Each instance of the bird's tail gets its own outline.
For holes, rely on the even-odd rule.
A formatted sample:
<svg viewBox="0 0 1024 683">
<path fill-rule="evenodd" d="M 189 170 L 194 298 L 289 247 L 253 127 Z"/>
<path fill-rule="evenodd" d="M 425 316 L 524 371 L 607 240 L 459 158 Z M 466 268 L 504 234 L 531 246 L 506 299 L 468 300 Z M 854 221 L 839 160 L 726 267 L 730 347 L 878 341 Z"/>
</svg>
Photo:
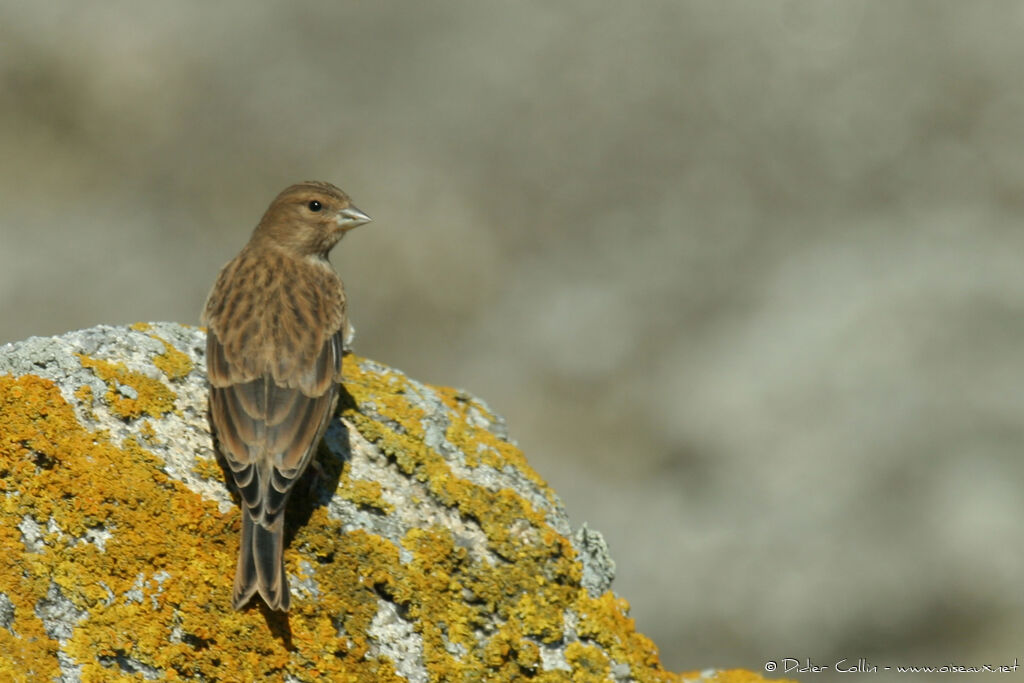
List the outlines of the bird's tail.
<svg viewBox="0 0 1024 683">
<path fill-rule="evenodd" d="M 233 593 L 233 608 L 240 609 L 258 592 L 271 610 L 288 611 L 290 604 L 290 595 L 283 560 L 283 515 L 278 515 L 271 527 L 266 527 L 254 520 L 244 504 L 242 508 L 243 518 L 242 532 Z"/>
</svg>

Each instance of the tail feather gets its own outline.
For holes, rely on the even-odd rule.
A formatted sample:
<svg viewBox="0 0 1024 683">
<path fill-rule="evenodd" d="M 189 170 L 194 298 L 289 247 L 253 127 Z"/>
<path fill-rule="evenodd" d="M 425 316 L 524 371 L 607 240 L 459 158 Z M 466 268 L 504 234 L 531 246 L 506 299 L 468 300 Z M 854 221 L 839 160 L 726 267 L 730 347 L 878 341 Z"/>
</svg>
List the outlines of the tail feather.
<svg viewBox="0 0 1024 683">
<path fill-rule="evenodd" d="M 288 611 L 290 604 L 290 597 L 283 560 L 283 516 L 278 516 L 270 528 L 254 521 L 248 509 L 243 506 L 243 525 L 233 593 L 233 608 L 240 609 L 258 592 L 270 609 L 281 611 Z"/>
<path fill-rule="evenodd" d="M 252 544 L 254 523 L 247 507 L 242 505 L 242 530 L 233 591 L 233 609 L 240 609 L 248 602 L 258 589 L 255 563 Z"/>
<path fill-rule="evenodd" d="M 258 523 L 254 523 L 254 532 L 252 542 L 252 548 L 256 571 L 259 592 L 268 606 L 273 610 L 288 611 L 290 604 L 290 595 L 283 560 L 283 546 L 284 534 L 283 515 L 279 515 L 269 528 Z"/>
</svg>

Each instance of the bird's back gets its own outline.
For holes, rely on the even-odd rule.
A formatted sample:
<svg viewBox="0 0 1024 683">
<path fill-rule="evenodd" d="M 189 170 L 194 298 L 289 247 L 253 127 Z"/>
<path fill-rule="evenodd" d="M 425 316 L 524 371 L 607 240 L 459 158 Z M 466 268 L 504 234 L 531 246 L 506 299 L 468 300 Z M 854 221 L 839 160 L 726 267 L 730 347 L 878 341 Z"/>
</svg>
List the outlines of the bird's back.
<svg viewBox="0 0 1024 683">
<path fill-rule="evenodd" d="M 287 609 L 290 598 L 282 562 L 284 510 L 294 487 L 309 463 L 334 411 L 340 386 L 345 323 L 343 290 L 334 271 L 292 263 L 277 255 L 243 254 L 225 267 L 207 303 L 207 363 L 210 386 L 210 415 L 222 453 L 244 504 L 242 546 L 235 582 L 234 605 L 239 608 L 258 590 L 273 609 Z M 260 273 L 268 265 L 278 268 L 275 273 Z"/>
</svg>

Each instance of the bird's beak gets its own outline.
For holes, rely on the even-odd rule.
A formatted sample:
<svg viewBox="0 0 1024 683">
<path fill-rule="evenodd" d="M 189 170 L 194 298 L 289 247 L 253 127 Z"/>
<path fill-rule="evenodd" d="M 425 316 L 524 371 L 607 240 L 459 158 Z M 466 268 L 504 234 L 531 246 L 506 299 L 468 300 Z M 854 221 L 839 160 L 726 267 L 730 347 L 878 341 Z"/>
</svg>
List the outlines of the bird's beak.
<svg viewBox="0 0 1024 683">
<path fill-rule="evenodd" d="M 371 222 L 371 218 L 354 206 L 350 206 L 340 211 L 337 220 L 340 227 L 346 231 L 365 224 Z"/>
</svg>

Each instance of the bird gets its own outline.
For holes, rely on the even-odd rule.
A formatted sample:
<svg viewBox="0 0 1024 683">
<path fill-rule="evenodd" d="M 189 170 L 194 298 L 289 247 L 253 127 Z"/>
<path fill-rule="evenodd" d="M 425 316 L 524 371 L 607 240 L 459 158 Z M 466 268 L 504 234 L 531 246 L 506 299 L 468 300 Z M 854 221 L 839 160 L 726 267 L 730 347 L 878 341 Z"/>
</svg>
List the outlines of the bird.
<svg viewBox="0 0 1024 683">
<path fill-rule="evenodd" d="M 239 494 L 242 517 L 241 537 L 232 597 L 233 609 L 240 610 L 258 593 L 271 611 L 289 611 L 290 595 L 283 559 L 284 519 L 286 505 L 297 481 L 310 463 L 331 418 L 339 396 L 345 339 L 348 329 L 343 282 L 328 261 L 329 253 L 348 231 L 372 220 L 354 205 L 347 194 L 330 183 L 309 180 L 286 188 L 272 201 L 241 251 L 221 269 L 208 297 L 201 318 L 207 329 L 206 359 L 209 390 L 209 418 L 228 471 Z"/>
</svg>

